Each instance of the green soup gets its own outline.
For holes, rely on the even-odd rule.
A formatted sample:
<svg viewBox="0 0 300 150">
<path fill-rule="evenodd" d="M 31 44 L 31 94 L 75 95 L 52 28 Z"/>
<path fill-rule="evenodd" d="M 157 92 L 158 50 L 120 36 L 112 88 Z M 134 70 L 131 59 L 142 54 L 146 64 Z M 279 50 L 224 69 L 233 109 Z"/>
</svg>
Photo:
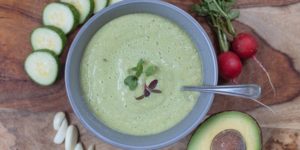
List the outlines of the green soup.
<svg viewBox="0 0 300 150">
<path fill-rule="evenodd" d="M 178 26 L 172 22 L 160 16 L 149 14 L 140 13 L 122 16 L 109 22 L 96 33 L 86 48 L 81 64 L 81 83 L 85 99 L 91 109 L 94 113 L 104 124 L 113 129 L 126 134 L 135 135 L 149 135 L 158 133 L 166 130 L 174 126 L 182 120 L 193 108 L 198 98 L 199 94 L 190 92 L 184 92 L 180 91 L 181 86 L 188 85 L 198 85 L 202 84 L 202 65 L 197 50 L 188 35 Z M 139 85 L 135 91 L 131 91 L 124 83 L 124 79 L 129 75 L 128 69 L 134 67 L 141 58 L 149 64 L 153 64 L 158 67 L 158 71 L 155 75 L 148 77 L 142 75 L 139 80 Z M 148 97 L 142 100 L 136 100 L 137 97 L 143 94 L 143 85 L 156 78 L 159 82 L 157 88 L 161 90 L 162 94 L 152 94 Z"/>
</svg>

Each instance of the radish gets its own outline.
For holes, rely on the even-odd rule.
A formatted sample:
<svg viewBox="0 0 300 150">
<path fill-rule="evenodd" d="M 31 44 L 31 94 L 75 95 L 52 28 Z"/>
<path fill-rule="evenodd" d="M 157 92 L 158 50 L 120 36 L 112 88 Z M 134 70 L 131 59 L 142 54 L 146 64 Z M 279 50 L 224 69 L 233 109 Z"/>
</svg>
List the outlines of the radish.
<svg viewBox="0 0 300 150">
<path fill-rule="evenodd" d="M 240 58 L 244 59 L 248 59 L 252 57 L 256 54 L 258 45 L 255 38 L 250 34 L 248 33 L 239 33 L 234 39 L 232 43 L 232 49 Z"/>
<path fill-rule="evenodd" d="M 214 30 L 217 36 L 221 53 L 218 57 L 218 63 L 220 75 L 225 79 L 230 79 L 233 83 L 237 84 L 236 78 L 238 77 L 242 70 L 242 66 L 241 59 L 253 58 L 260 66 L 266 73 L 273 89 L 275 94 L 275 89 L 272 83 L 268 73 L 261 63 L 256 59 L 255 55 L 257 51 L 257 43 L 254 37 L 248 34 L 243 33 L 238 35 L 235 39 L 232 44 L 232 48 L 234 52 L 229 51 L 229 39 L 236 36 L 236 33 L 232 21 L 239 16 L 239 11 L 231 8 L 235 5 L 235 1 L 208 0 L 204 0 L 201 2 L 193 6 L 193 10 L 199 15 L 208 18 L 209 23 Z M 254 99 L 249 99 L 269 109 L 274 113 L 274 111 L 268 106 L 259 101 Z"/>
<path fill-rule="evenodd" d="M 243 59 L 247 59 L 252 58 L 262 69 L 265 73 L 267 77 L 271 87 L 274 93 L 275 96 L 276 94 L 276 90 L 273 84 L 270 76 L 268 72 L 260 61 L 256 58 L 255 54 L 257 53 L 258 45 L 256 40 L 253 35 L 252 35 L 248 33 L 239 33 L 234 39 L 232 43 L 232 49 L 239 57 Z"/>
<path fill-rule="evenodd" d="M 225 79 L 232 79 L 233 82 L 236 83 L 235 78 L 238 77 L 242 70 L 242 64 L 240 58 L 234 53 L 230 51 L 228 51 L 221 53 L 218 57 L 218 63 L 220 75 Z M 269 110 L 274 114 L 276 113 L 268 106 L 258 100 L 254 99 L 248 99 L 255 102 L 263 106 Z"/>
<path fill-rule="evenodd" d="M 229 51 L 221 53 L 218 57 L 218 63 L 220 74 L 223 78 L 228 79 L 233 79 L 237 77 L 238 77 L 242 70 L 242 64 L 240 58 L 234 53 Z"/>
</svg>

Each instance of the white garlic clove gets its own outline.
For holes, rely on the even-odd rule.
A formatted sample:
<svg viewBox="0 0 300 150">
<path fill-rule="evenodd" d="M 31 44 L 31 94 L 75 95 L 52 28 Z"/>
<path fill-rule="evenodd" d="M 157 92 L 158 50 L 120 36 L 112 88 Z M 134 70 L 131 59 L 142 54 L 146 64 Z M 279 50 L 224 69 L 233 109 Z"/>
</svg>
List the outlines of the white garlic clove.
<svg viewBox="0 0 300 150">
<path fill-rule="evenodd" d="M 60 112 L 56 113 L 56 114 L 53 120 L 53 126 L 55 130 L 58 130 L 61 125 L 63 121 L 66 117 L 65 118 L 65 113 L 63 112 Z"/>
<path fill-rule="evenodd" d="M 70 125 L 67 130 L 65 141 L 65 150 L 74 150 L 74 148 L 78 140 L 78 132 L 77 128 L 73 125 Z"/>
<path fill-rule="evenodd" d="M 80 142 L 76 144 L 74 150 L 84 150 L 82 144 Z"/>
<path fill-rule="evenodd" d="M 95 150 L 95 145 L 93 144 L 89 146 L 88 149 L 89 150 Z"/>
<path fill-rule="evenodd" d="M 63 120 L 54 138 L 53 142 L 56 144 L 62 144 L 65 138 L 67 129 L 68 127 L 68 123 L 66 119 L 66 118 L 64 119 Z"/>
</svg>

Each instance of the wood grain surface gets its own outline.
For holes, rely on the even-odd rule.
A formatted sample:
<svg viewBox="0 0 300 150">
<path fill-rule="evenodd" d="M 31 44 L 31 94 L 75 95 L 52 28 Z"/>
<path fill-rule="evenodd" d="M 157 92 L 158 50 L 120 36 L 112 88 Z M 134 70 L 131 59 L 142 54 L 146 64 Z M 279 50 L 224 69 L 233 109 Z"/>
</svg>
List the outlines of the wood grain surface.
<svg viewBox="0 0 300 150">
<path fill-rule="evenodd" d="M 267 150 L 271 149 L 286 150 L 295 150 L 300 149 L 300 100 L 300 76 L 298 71 L 300 71 L 300 28 L 300 0 L 238 0 L 236 7 L 241 9 L 241 16 L 234 24 L 238 32 L 246 31 L 253 33 L 258 40 L 260 46 L 258 52 L 257 57 L 269 71 L 277 92 L 275 97 L 264 73 L 252 59 L 244 62 L 243 74 L 236 80 L 240 83 L 255 83 L 260 84 L 263 88 L 263 93 L 261 101 L 271 106 L 276 111 L 275 115 L 256 104 L 243 99 L 221 96 L 217 96 L 210 111 L 210 114 L 224 110 L 235 110 L 246 111 L 256 118 L 262 127 L 264 148 Z M 36 85 L 30 81 L 23 68 L 23 63 L 26 57 L 31 51 L 31 47 L 29 41 L 30 34 L 33 29 L 41 25 L 41 13 L 44 6 L 54 0 L 0 0 L 0 119 L 0 150 L 15 149 L 63 149 L 62 145 L 58 146 L 53 144 L 52 141 L 55 132 L 52 128 L 52 119 L 55 112 L 60 111 L 68 112 L 71 122 L 79 127 L 81 134 L 81 139 L 86 147 L 92 143 L 96 144 L 97 149 L 104 149 L 113 150 L 115 148 L 100 141 L 84 129 L 73 114 L 67 99 L 66 94 L 63 73 L 55 85 L 48 87 L 43 87 Z M 190 6 L 200 1 L 196 0 L 169 0 L 167 1 L 185 10 L 193 15 L 201 25 L 205 28 L 217 49 L 217 44 L 214 34 L 208 26 L 204 18 L 198 17 L 190 11 Z M 165 149 L 179 150 L 185 149 L 189 138 L 188 137 Z M 61 62 L 64 64 L 68 50 L 67 46 L 61 58 Z M 70 45 L 76 33 L 76 31 L 69 35 L 68 46 Z M 230 84 L 223 81 L 219 84 Z"/>
</svg>

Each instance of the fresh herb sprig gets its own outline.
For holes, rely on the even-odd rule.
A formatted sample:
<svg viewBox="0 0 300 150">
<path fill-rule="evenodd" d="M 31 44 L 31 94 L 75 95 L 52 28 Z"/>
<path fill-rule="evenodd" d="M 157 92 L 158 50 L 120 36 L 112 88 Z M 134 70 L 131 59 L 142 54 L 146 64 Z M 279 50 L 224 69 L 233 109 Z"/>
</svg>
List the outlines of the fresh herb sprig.
<svg viewBox="0 0 300 150">
<path fill-rule="evenodd" d="M 138 63 L 136 67 L 130 69 L 129 71 L 134 71 L 135 73 L 134 75 L 130 75 L 125 78 L 124 83 L 124 84 L 128 86 L 131 91 L 135 90 L 137 88 L 138 84 L 138 80 L 141 75 L 143 72 L 143 64 L 145 63 L 143 59 L 141 59 Z"/>
<path fill-rule="evenodd" d="M 135 75 L 138 79 L 143 72 L 143 66 L 145 62 L 143 59 L 140 59 L 140 60 L 137 65 L 136 67 L 135 67 L 131 69 L 136 72 Z"/>
<path fill-rule="evenodd" d="M 219 44 L 221 50 L 225 52 L 229 50 L 229 47 L 227 35 L 235 36 L 236 33 L 233 26 L 231 21 L 239 16 L 239 11 L 237 10 L 232 10 L 233 5 L 235 4 L 236 0 L 203 0 L 203 2 L 194 6 L 193 9 L 198 15 L 208 17 L 210 21 L 210 23 L 214 28 L 218 36 Z"/>
<path fill-rule="evenodd" d="M 145 61 L 142 59 L 140 59 L 136 66 L 136 67 L 129 69 L 129 72 L 134 72 L 134 74 L 132 75 L 127 76 L 124 81 L 124 84 L 128 86 L 131 91 L 135 90 L 137 88 L 138 84 L 139 77 L 144 73 L 144 67 Z M 157 71 L 158 70 L 157 66 L 151 65 L 150 66 L 149 65 L 145 71 L 145 75 L 148 76 L 146 77 L 154 75 Z"/>
</svg>

